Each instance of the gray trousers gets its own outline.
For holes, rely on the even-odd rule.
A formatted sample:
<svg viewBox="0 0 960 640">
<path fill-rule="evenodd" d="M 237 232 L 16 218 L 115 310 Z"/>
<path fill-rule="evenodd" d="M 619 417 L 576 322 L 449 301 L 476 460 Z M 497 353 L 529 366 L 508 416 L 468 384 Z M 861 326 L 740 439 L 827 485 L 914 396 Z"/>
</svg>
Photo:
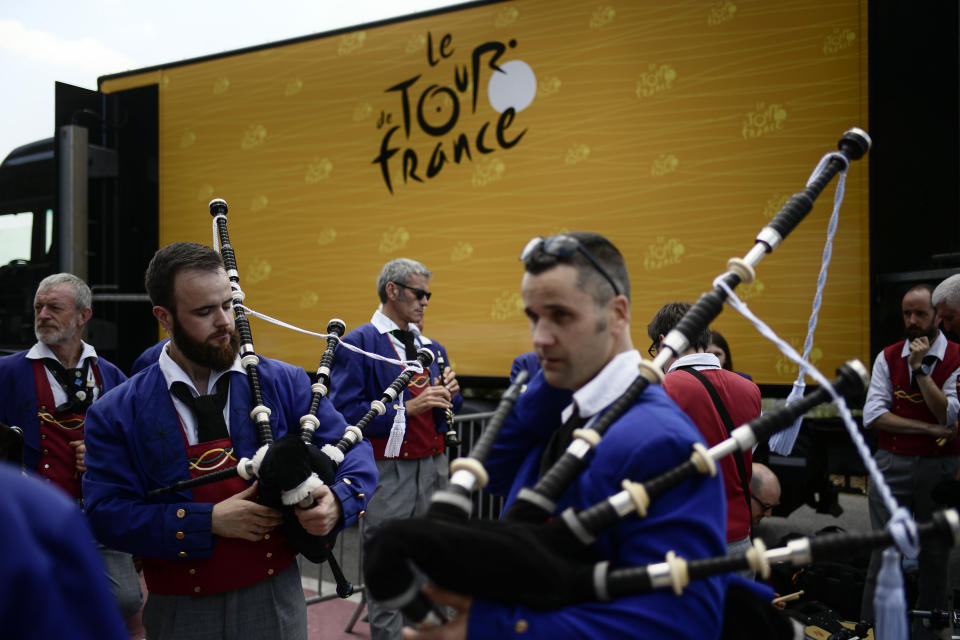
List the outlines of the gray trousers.
<svg viewBox="0 0 960 640">
<path fill-rule="evenodd" d="M 435 491 L 446 487 L 449 474 L 447 455 L 443 453 L 432 457 L 412 460 L 376 460 L 379 476 L 378 487 L 368 503 L 365 516 L 365 541 L 386 520 L 411 517 L 425 513 L 429 505 L 430 499 Z M 398 610 L 384 608 L 372 598 L 368 589 L 367 600 L 371 636 L 371 640 L 397 640 L 401 638 L 404 624 L 410 624 Z"/>
<path fill-rule="evenodd" d="M 197 597 L 149 593 L 142 617 L 148 640 L 307 640 L 307 613 L 298 564 L 294 563 L 276 576 L 245 588 L 220 594 Z"/>
<path fill-rule="evenodd" d="M 960 456 L 929 457 L 896 454 L 880 449 L 875 456 L 878 465 L 899 505 L 908 508 L 917 522 L 929 521 L 933 512 L 939 508 L 930 495 L 934 486 L 944 479 L 953 479 L 960 464 Z M 921 609 L 946 609 L 948 604 L 948 568 L 949 548 L 939 541 L 924 543 L 918 559 L 919 569 L 919 590 L 916 603 L 907 603 L 909 607 Z M 874 622 L 873 599 L 877 578 L 882 562 L 882 550 L 875 550 L 871 554 L 861 605 L 861 619 Z M 872 529 L 882 529 L 891 516 L 882 501 L 878 490 L 871 484 L 868 494 L 869 511 Z"/>
<path fill-rule="evenodd" d="M 753 546 L 751 537 L 747 536 L 746 538 L 739 540 L 726 543 L 728 556 L 737 555 L 742 555 L 748 551 Z M 749 568 L 737 572 L 743 577 L 748 580 L 754 580 L 756 576 L 754 570 Z"/>
<path fill-rule="evenodd" d="M 119 607 L 122 616 L 125 620 L 138 612 L 143 601 L 139 578 L 131 554 L 111 549 L 98 543 L 98 550 L 105 569 L 105 574 L 112 594 Z"/>
</svg>

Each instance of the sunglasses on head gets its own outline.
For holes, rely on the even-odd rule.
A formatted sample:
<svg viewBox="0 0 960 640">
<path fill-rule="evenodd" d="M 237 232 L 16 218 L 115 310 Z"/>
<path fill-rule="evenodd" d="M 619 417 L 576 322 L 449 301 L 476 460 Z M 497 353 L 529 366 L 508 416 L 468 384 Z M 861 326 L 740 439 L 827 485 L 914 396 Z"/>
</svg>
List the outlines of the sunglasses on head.
<svg viewBox="0 0 960 640">
<path fill-rule="evenodd" d="M 418 300 L 424 298 L 429 301 L 433 293 L 422 289 L 407 286 L 407 285 L 396 282 L 393 283 L 399 287 L 412 291 Z"/>
<path fill-rule="evenodd" d="M 611 285 L 616 295 L 620 295 L 621 291 L 609 273 L 580 242 L 576 237 L 566 234 L 559 234 L 547 238 L 537 237 L 530 240 L 522 251 L 520 259 L 525 262 L 530 259 L 538 248 L 546 255 L 558 258 L 566 258 L 578 251 L 584 255 L 597 270 Z"/>
</svg>

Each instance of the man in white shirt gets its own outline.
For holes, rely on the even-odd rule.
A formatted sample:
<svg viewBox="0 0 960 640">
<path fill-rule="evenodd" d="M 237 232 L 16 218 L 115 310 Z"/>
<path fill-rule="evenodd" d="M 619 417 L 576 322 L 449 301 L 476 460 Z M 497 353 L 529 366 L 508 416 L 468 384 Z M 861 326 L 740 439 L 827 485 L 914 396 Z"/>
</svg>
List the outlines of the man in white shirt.
<svg viewBox="0 0 960 640">
<path fill-rule="evenodd" d="M 82 279 L 68 273 L 58 273 L 46 277 L 39 283 L 34 300 L 34 330 L 37 341 L 30 349 L 0 359 L 0 389 L 7 399 L 0 405 L 0 421 L 22 428 L 24 436 L 23 466 L 61 489 L 81 503 L 81 476 L 86 471 L 85 458 L 84 425 L 87 409 L 106 392 L 123 382 L 127 378 L 116 366 L 98 355 L 94 347 L 83 340 L 83 329 L 92 316 L 92 292 Z M 124 618 L 132 618 L 143 603 L 139 580 L 131 555 L 101 546 L 99 548 L 110 587 Z"/>
<path fill-rule="evenodd" d="M 864 427 L 878 430 L 877 463 L 898 503 L 910 509 L 916 521 L 928 521 L 937 506 L 930 492 L 941 480 L 954 478 L 960 463 L 960 442 L 956 438 L 956 423 L 959 408 L 956 385 L 960 356 L 960 345 L 949 341 L 938 328 L 938 313 L 933 304 L 930 285 L 918 285 L 909 290 L 902 299 L 905 339 L 886 347 L 875 360 L 862 418 Z M 919 591 L 915 607 L 921 609 L 945 609 L 948 603 L 948 550 L 938 543 L 924 544 L 919 557 Z M 871 555 L 862 602 L 861 619 L 873 621 L 873 597 L 881 560 L 880 550 Z M 871 524 L 874 529 L 884 528 L 890 516 L 876 488 L 872 484 L 868 493 Z"/>
</svg>

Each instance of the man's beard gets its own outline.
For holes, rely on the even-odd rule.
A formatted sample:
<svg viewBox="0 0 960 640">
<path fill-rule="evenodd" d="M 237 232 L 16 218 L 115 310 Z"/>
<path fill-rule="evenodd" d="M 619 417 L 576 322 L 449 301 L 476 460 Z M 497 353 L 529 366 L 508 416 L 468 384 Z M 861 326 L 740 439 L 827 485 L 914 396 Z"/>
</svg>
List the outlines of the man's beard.
<svg viewBox="0 0 960 640">
<path fill-rule="evenodd" d="M 228 343 L 218 347 L 208 343 L 195 340 L 188 335 L 175 317 L 173 323 L 173 340 L 177 347 L 187 358 L 196 363 L 216 371 L 226 370 L 231 367 L 239 350 L 239 336 L 235 329 L 229 331 L 230 339 Z"/>
<path fill-rule="evenodd" d="M 933 324 L 925 331 L 915 327 L 909 327 L 905 328 L 905 337 L 909 340 L 911 340 L 922 337 L 927 337 L 932 344 L 937 337 L 939 330 L 937 324 Z"/>
<path fill-rule="evenodd" d="M 59 345 L 67 342 L 72 339 L 79 329 L 75 326 L 72 330 L 68 329 L 57 329 L 48 326 L 43 328 L 48 330 L 53 329 L 52 333 L 42 334 L 39 327 L 35 326 L 35 336 L 37 341 L 49 346 Z"/>
</svg>

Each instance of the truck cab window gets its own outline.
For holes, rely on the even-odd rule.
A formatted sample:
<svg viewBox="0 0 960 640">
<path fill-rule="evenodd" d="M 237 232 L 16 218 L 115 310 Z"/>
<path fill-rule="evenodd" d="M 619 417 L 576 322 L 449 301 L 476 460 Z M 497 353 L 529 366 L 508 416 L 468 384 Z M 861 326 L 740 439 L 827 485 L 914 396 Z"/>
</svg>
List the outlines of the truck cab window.
<svg viewBox="0 0 960 640">
<path fill-rule="evenodd" d="M 0 266 L 8 264 L 13 261 L 18 260 L 29 261 L 31 257 L 31 243 L 33 227 L 34 213 L 29 211 L 9 214 L 0 215 Z M 48 227 L 47 238 L 47 247 L 49 247 L 52 236 Z M 48 214 L 52 217 L 52 211 Z"/>
</svg>

